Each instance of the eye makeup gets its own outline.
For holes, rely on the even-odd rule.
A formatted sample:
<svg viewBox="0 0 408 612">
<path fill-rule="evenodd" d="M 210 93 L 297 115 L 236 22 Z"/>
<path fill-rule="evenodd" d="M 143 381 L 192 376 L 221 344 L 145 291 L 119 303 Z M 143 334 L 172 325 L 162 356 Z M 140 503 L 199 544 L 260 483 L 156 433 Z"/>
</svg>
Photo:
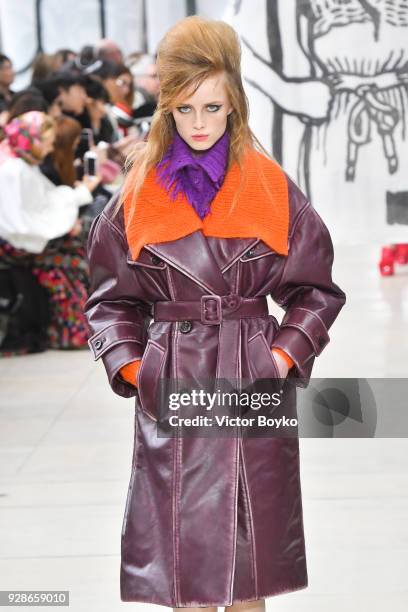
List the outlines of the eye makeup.
<svg viewBox="0 0 408 612">
<path fill-rule="evenodd" d="M 207 104 L 206 107 L 209 112 L 213 113 L 218 111 L 222 106 L 222 104 Z M 187 105 L 181 105 L 177 107 L 177 110 L 182 114 L 187 114 L 191 109 L 191 107 Z"/>
</svg>

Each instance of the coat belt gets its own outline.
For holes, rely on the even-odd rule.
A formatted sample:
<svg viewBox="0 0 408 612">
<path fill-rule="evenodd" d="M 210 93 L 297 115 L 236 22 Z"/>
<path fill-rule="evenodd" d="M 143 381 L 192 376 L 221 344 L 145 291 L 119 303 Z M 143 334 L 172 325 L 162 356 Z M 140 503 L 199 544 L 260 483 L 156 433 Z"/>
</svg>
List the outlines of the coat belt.
<svg viewBox="0 0 408 612">
<path fill-rule="evenodd" d="M 225 296 L 213 295 L 203 295 L 200 300 L 184 301 L 159 301 L 154 304 L 153 315 L 155 321 L 169 321 L 200 320 L 202 324 L 211 325 L 220 325 L 223 321 L 231 319 L 239 319 L 247 317 L 262 316 L 268 314 L 267 297 L 263 296 L 252 298 L 245 298 L 236 294 L 230 294 Z"/>
<path fill-rule="evenodd" d="M 231 294 L 223 296 L 209 294 L 201 296 L 200 300 L 182 301 L 159 301 L 154 304 L 153 311 L 154 321 L 170 321 L 197 320 L 206 325 L 219 325 L 219 340 L 216 379 L 238 380 L 241 375 L 240 352 L 240 318 L 263 316 L 268 314 L 267 296 L 251 298 L 246 298 L 236 294 Z"/>
</svg>

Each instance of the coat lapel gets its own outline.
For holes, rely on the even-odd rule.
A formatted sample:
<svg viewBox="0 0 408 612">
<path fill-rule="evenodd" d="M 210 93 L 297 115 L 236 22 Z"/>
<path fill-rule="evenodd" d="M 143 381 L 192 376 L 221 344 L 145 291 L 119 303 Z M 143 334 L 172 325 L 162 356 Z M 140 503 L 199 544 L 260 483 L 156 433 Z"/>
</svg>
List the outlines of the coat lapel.
<svg viewBox="0 0 408 612">
<path fill-rule="evenodd" d="M 209 236 L 206 236 L 207 243 L 222 272 L 225 273 L 229 267 L 235 263 L 245 252 L 260 242 L 259 238 L 221 238 Z"/>
<path fill-rule="evenodd" d="M 229 294 L 230 288 L 222 273 L 223 263 L 228 264 L 232 258 L 236 260 L 247 248 L 247 243 L 254 243 L 254 239 L 236 239 L 223 253 L 223 259 L 218 257 L 219 251 L 215 254 L 210 247 L 208 239 L 203 235 L 202 231 L 198 230 L 186 236 L 173 241 L 162 243 L 145 245 L 146 249 L 157 255 L 199 284 L 208 292 L 220 295 Z"/>
</svg>

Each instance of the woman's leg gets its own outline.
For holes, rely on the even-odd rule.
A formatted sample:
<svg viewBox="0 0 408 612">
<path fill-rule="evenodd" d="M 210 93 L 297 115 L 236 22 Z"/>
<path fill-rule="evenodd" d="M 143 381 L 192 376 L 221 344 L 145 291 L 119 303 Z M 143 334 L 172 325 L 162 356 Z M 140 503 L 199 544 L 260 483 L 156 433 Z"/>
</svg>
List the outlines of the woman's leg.
<svg viewBox="0 0 408 612">
<path fill-rule="evenodd" d="M 259 599 L 255 601 L 242 602 L 236 603 L 229 607 L 225 607 L 225 612 L 265 612 L 265 599 Z"/>
</svg>

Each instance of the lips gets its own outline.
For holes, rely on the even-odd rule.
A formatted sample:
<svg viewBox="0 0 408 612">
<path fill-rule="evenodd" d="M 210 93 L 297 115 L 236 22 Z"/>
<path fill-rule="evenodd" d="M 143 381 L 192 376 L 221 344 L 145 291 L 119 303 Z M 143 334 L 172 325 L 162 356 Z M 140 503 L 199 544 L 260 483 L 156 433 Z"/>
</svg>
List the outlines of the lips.
<svg viewBox="0 0 408 612">
<path fill-rule="evenodd" d="M 194 135 L 191 137 L 195 140 L 205 140 L 207 137 L 208 139 L 208 135 Z"/>
</svg>

